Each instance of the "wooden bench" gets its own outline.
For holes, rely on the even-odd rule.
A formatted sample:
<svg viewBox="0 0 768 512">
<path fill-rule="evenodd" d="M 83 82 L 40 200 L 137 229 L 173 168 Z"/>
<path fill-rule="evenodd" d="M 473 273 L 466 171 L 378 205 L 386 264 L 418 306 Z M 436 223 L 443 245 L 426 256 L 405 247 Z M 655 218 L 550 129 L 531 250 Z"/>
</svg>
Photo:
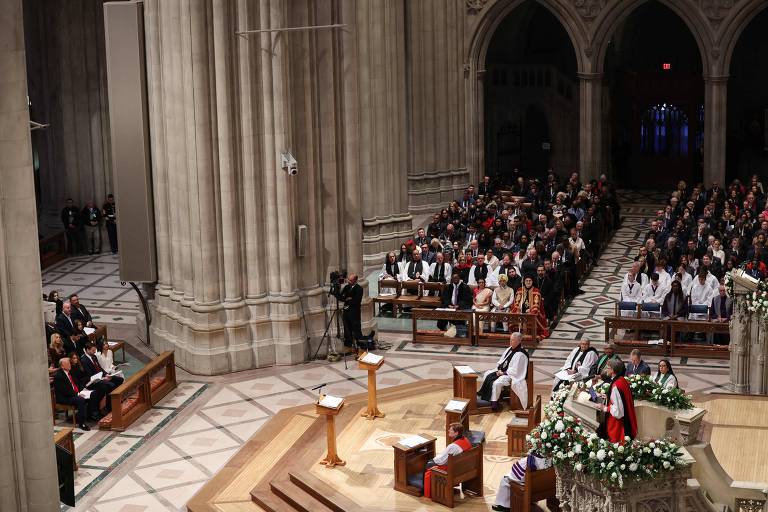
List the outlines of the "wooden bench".
<svg viewBox="0 0 768 512">
<path fill-rule="evenodd" d="M 481 444 L 459 454 L 449 456 L 446 471 L 438 468 L 432 468 L 431 483 L 431 496 L 433 501 L 451 508 L 454 508 L 454 488 L 460 484 L 465 492 L 469 492 L 479 497 L 483 496 L 483 445 Z"/>
<path fill-rule="evenodd" d="M 520 484 L 513 482 L 510 483 L 511 490 L 510 509 L 517 512 L 530 512 L 534 510 L 533 505 L 545 499 L 549 512 L 560 511 L 559 502 L 556 497 L 556 476 L 555 469 L 551 467 L 547 469 L 535 471 L 526 470 L 524 484 Z"/>
<path fill-rule="evenodd" d="M 111 412 L 99 421 L 99 428 L 103 430 L 123 431 L 144 413 L 157 403 L 172 390 L 176 387 L 174 352 L 168 351 L 159 355 L 138 372 L 129 378 L 120 386 L 111 392 L 109 396 L 112 408 Z"/>
<path fill-rule="evenodd" d="M 509 329 L 513 331 L 517 330 L 523 333 L 523 346 L 526 348 L 536 348 L 538 345 L 536 315 L 506 312 L 478 312 L 476 311 L 474 315 L 474 322 L 475 344 L 479 346 L 502 347 L 507 347 L 509 343 L 510 332 L 481 332 L 480 325 L 489 326 L 493 327 L 496 323 L 506 323 Z"/>
<path fill-rule="evenodd" d="M 64 260 L 67 256 L 65 233 L 63 231 L 39 241 L 39 246 L 40 264 L 42 270 L 60 261 Z"/>
<path fill-rule="evenodd" d="M 443 283 L 431 282 L 411 281 L 399 282 L 392 280 L 381 280 L 378 285 L 382 288 L 393 288 L 397 291 L 395 295 L 380 295 L 372 299 L 375 304 L 391 304 L 393 307 L 393 315 L 396 316 L 404 307 L 437 308 L 441 306 L 441 297 L 442 291 L 445 285 Z M 430 291 L 436 291 L 437 295 L 432 297 L 424 294 Z M 417 291 L 415 295 L 409 295 L 402 292 L 409 290 Z"/>
<path fill-rule="evenodd" d="M 72 454 L 73 466 L 73 471 L 77 471 L 78 467 L 72 428 L 66 428 L 54 433 L 53 440 L 54 440 L 54 444 L 63 448 Z"/>
<path fill-rule="evenodd" d="M 427 343 L 457 345 L 471 345 L 474 339 L 473 324 L 473 312 L 456 310 L 451 311 L 419 308 L 412 309 L 412 334 L 414 343 Z M 444 336 L 444 332 L 437 328 L 429 329 L 425 329 L 419 328 L 418 323 L 421 320 L 449 320 L 465 321 L 467 329 L 467 337 L 448 337 Z"/>
<path fill-rule="evenodd" d="M 605 341 L 614 343 L 618 353 L 628 353 L 635 349 L 640 349 L 644 354 L 667 355 L 669 351 L 667 332 L 667 321 L 660 319 L 613 316 L 609 316 L 604 318 L 605 332 Z M 640 331 L 651 331 L 658 332 L 658 337 L 655 339 L 663 339 L 664 343 L 660 345 L 648 344 L 647 340 L 640 339 Z M 634 333 L 634 337 L 626 338 L 618 338 L 617 333 L 620 328 Z"/>
<path fill-rule="evenodd" d="M 515 413 L 512 419 L 507 425 L 508 447 L 508 456 L 515 457 L 521 457 L 527 455 L 526 437 L 541 421 L 541 396 L 537 395 L 532 407 L 525 411 L 519 411 Z"/>
<path fill-rule="evenodd" d="M 76 412 L 77 408 L 75 405 L 61 404 L 56 403 L 55 394 L 54 388 L 52 387 L 50 388 L 53 424 L 55 427 L 56 423 L 56 416 L 59 411 L 64 411 L 66 415 L 72 414 L 72 421 L 73 427 L 77 427 L 76 418 Z"/>
<path fill-rule="evenodd" d="M 717 334 L 730 335 L 729 323 L 711 322 L 700 320 L 668 320 L 669 332 L 670 354 L 674 356 L 683 356 L 728 359 L 730 358 L 729 345 L 720 345 L 707 342 L 697 343 L 688 343 L 681 341 L 680 334 L 688 332 L 703 333 L 710 336 Z"/>
</svg>

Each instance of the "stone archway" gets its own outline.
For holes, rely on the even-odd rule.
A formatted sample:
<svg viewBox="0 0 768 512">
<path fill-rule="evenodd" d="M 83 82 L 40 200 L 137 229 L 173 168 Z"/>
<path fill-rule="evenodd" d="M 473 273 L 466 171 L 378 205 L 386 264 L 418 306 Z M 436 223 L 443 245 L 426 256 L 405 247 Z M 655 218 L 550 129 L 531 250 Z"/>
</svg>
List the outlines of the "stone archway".
<svg viewBox="0 0 768 512">
<path fill-rule="evenodd" d="M 535 0 L 500 0 L 481 11 L 472 31 L 467 47 L 467 56 L 465 62 L 465 70 L 467 102 L 466 107 L 467 163 L 471 180 L 479 181 L 486 167 L 485 160 L 485 90 L 484 81 L 487 79 L 485 65 L 492 38 L 502 21 L 517 8 L 526 2 L 531 2 Z M 545 8 L 558 20 L 568 36 L 575 54 L 578 69 L 584 69 L 586 60 L 584 53 L 586 44 L 585 30 L 578 17 L 565 10 L 557 3 L 551 0 L 536 0 L 536 2 Z"/>
</svg>

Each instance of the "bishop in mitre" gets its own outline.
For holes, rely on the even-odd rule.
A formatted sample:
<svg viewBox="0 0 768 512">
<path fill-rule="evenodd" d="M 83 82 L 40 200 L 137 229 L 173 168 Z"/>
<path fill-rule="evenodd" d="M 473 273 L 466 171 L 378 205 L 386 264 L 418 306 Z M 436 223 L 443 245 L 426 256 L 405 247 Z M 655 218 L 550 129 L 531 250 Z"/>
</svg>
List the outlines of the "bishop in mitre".
<svg viewBox="0 0 768 512">
<path fill-rule="evenodd" d="M 503 388 L 509 386 L 511 390 L 518 398 L 523 409 L 528 405 L 527 375 L 529 358 L 528 353 L 522 348 L 522 333 L 515 332 L 510 335 L 510 345 L 505 351 L 497 362 L 496 368 L 486 371 L 483 377 L 483 383 L 478 393 L 480 399 L 491 402 L 491 409 L 495 411 L 499 410 L 499 401 Z"/>
<path fill-rule="evenodd" d="M 590 369 L 594 363 L 598 360 L 598 354 L 596 350 L 590 346 L 590 340 L 585 338 L 579 341 L 579 346 L 573 349 L 570 353 L 563 366 L 555 376 L 553 384 L 553 393 L 558 390 L 563 383 L 567 384 L 576 381 L 586 380 L 589 376 Z"/>
</svg>

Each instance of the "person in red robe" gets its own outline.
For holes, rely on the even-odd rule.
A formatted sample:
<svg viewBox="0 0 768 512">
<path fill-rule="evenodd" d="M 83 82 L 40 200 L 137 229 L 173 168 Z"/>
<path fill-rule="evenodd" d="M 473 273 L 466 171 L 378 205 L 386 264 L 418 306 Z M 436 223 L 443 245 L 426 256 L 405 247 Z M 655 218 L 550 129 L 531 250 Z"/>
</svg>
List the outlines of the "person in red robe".
<svg viewBox="0 0 768 512">
<path fill-rule="evenodd" d="M 431 499 L 431 471 L 434 467 L 442 470 L 447 470 L 448 457 L 451 455 L 457 455 L 472 448 L 470 441 L 464 435 L 464 428 L 462 423 L 452 423 L 449 427 L 448 433 L 452 441 L 444 450 L 431 461 L 427 463 L 427 467 L 424 476 L 424 496 Z"/>
<path fill-rule="evenodd" d="M 548 325 L 540 292 L 534 285 L 532 277 L 526 276 L 523 281 L 523 286 L 516 292 L 514 301 L 511 310 L 514 313 L 528 313 L 536 315 L 537 327 L 536 336 L 539 341 L 549 336 Z"/>
<path fill-rule="evenodd" d="M 602 437 L 613 443 L 625 443 L 625 436 L 634 439 L 637 435 L 637 423 L 633 399 L 629 383 L 624 377 L 625 366 L 621 360 L 611 360 L 606 369 L 608 376 L 612 379 L 608 395 L 608 402 L 603 409 L 606 413 L 604 427 L 600 433 Z"/>
</svg>

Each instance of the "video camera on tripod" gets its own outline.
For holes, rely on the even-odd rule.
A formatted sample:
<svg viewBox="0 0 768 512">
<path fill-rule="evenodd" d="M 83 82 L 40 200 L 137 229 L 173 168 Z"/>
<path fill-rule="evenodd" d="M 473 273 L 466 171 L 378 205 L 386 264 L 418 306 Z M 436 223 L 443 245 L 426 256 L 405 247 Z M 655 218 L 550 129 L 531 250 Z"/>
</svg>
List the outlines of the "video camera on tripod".
<svg viewBox="0 0 768 512">
<path fill-rule="evenodd" d="M 330 289 L 329 294 L 340 300 L 341 286 L 346 282 L 347 276 L 347 272 L 344 268 L 339 270 L 335 270 L 330 273 Z"/>
</svg>

